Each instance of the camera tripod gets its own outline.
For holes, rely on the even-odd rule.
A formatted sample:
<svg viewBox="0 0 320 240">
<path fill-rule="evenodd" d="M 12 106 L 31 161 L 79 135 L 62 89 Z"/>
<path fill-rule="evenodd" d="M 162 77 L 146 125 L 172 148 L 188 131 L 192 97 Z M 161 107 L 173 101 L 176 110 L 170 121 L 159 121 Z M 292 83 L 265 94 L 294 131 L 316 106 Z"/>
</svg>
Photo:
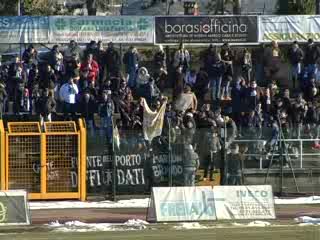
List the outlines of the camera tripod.
<svg viewBox="0 0 320 240">
<path fill-rule="evenodd" d="M 265 178 L 265 184 L 267 183 L 269 176 L 270 170 L 273 164 L 274 159 L 276 154 L 277 148 L 278 147 L 279 156 L 280 184 L 280 196 L 284 195 L 283 194 L 284 184 L 284 167 L 285 161 L 289 167 L 292 174 L 295 185 L 297 192 L 299 192 L 299 188 L 298 187 L 294 170 L 292 164 L 291 159 L 288 153 L 288 144 L 285 143 L 285 139 L 282 128 L 281 123 L 279 117 L 277 123 L 279 129 L 279 133 L 277 137 L 276 141 L 273 145 L 271 151 L 272 153 L 267 172 Z"/>
</svg>

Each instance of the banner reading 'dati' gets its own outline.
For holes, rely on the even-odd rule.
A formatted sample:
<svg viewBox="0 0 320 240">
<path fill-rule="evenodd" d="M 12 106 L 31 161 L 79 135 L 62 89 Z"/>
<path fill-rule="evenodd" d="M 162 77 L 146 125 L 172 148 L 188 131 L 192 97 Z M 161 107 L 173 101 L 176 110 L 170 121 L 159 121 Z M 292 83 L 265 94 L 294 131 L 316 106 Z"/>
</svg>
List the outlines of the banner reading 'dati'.
<svg viewBox="0 0 320 240">
<path fill-rule="evenodd" d="M 216 186 L 213 188 L 215 205 L 217 218 L 218 220 L 233 219 L 275 219 L 274 200 L 273 198 L 272 187 L 268 185 L 264 186 Z"/>
<path fill-rule="evenodd" d="M 63 43 L 69 42 L 72 39 L 80 43 L 87 43 L 93 40 L 97 41 L 100 40 L 104 42 L 125 43 L 154 43 L 154 18 L 147 16 L 110 16 L 106 17 L 92 16 L 82 17 L 84 16 L 77 17 L 55 16 L 49 18 L 50 26 L 50 42 Z"/>
<path fill-rule="evenodd" d="M 156 43 L 162 44 L 179 43 L 181 42 L 186 43 L 226 43 L 224 42 L 233 43 L 256 43 L 258 40 L 258 25 L 257 16 L 219 16 L 177 17 L 174 16 L 170 17 L 155 17 L 156 33 Z"/>
<path fill-rule="evenodd" d="M 282 42 L 305 41 L 311 38 L 316 41 L 320 41 L 320 16 L 306 15 L 296 15 L 292 16 L 259 16 L 259 42 L 268 42 L 273 41 Z"/>
<path fill-rule="evenodd" d="M 30 223 L 30 218 L 29 209 L 27 201 L 27 195 L 26 191 L 19 190 L 15 191 L 13 190 L 11 191 L 0 191 L 0 226 L 3 225 L 29 225 Z"/>
<path fill-rule="evenodd" d="M 8 44 L 19 43 L 48 43 L 49 35 L 49 24 L 48 17 L 41 17 L 21 16 L 17 17 L 1 16 L 0 19 L 0 43 Z"/>
<path fill-rule="evenodd" d="M 182 221 L 191 221 L 212 220 L 216 220 L 216 216 L 213 196 L 213 192 L 211 187 L 171 187 L 173 188 L 165 187 L 161 187 L 157 188 L 153 188 L 151 198 L 151 202 L 149 207 L 147 220 L 151 221 L 153 220 L 159 222 Z"/>
</svg>

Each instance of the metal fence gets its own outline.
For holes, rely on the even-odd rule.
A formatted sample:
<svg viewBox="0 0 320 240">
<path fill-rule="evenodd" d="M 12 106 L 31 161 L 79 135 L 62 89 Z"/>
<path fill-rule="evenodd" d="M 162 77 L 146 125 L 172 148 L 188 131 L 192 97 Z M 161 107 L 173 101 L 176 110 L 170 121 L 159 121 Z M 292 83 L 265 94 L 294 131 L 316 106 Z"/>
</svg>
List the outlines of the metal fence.
<svg viewBox="0 0 320 240">
<path fill-rule="evenodd" d="M 175 133 L 170 142 L 171 147 L 169 151 L 168 137 L 165 129 L 162 137 L 154 139 L 151 144 L 144 141 L 141 130 L 120 130 L 120 146 L 115 148 L 113 154 L 107 143 L 106 136 L 98 135 L 99 131 L 88 133 L 88 141 L 87 178 L 88 194 L 92 195 L 117 194 L 139 194 L 148 193 L 150 187 L 159 186 L 184 186 L 184 164 L 186 159 L 183 134 Z M 268 183 L 274 186 L 274 190 L 278 191 L 281 185 L 280 181 L 279 150 L 270 151 L 270 129 L 262 130 L 263 134 L 246 134 L 246 129 L 242 129 L 242 135 L 238 136 L 232 143 L 240 145 L 241 177 L 242 184 L 255 185 Z M 291 138 L 282 140 L 289 153 L 284 157 L 289 157 L 294 171 L 296 180 L 299 186 L 297 191 L 291 170 L 285 163 L 283 167 L 284 179 L 282 186 L 287 185 L 287 190 L 292 193 L 309 192 L 315 192 L 320 183 L 320 150 L 312 148 L 317 139 L 295 139 Z M 216 165 L 208 178 L 208 161 L 211 161 L 210 143 L 208 141 L 211 129 L 198 129 L 193 138 L 193 144 L 200 159 L 200 167 L 196 170 L 195 184 L 200 186 L 213 185 L 219 185 L 223 177 L 221 171 L 224 165 Z M 226 163 L 233 160 L 228 148 L 224 155 Z M 223 159 L 223 153 L 220 149 L 215 157 Z M 270 166 L 269 179 L 265 181 L 266 175 Z M 273 158 L 273 165 L 269 164 Z M 219 137 L 223 144 L 224 139 Z"/>
<path fill-rule="evenodd" d="M 5 180 L 4 189 L 8 190 L 15 189 L 27 189 L 30 199 L 78 199 L 85 200 L 86 196 L 86 132 L 84 122 L 80 120 L 78 126 L 73 122 L 45 122 L 44 126 L 40 126 L 39 122 L 8 122 L 5 140 Z"/>
</svg>

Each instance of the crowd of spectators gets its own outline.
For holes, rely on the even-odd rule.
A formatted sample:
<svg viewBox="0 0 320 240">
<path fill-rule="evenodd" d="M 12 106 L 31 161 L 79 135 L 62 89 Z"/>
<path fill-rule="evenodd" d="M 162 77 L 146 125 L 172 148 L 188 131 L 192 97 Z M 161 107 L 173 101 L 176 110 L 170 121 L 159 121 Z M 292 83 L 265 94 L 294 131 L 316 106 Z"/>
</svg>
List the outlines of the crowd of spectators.
<svg viewBox="0 0 320 240">
<path fill-rule="evenodd" d="M 295 41 L 287 52 L 282 52 L 276 42 L 252 50 L 243 48 L 240 53 L 225 43 L 221 48 L 211 45 L 201 55 L 198 71 L 193 65 L 192 56 L 182 43 L 172 54 L 161 46 L 154 53 L 151 69 L 141 65 L 141 55 L 135 47 L 131 45 L 122 57 L 111 41 L 105 49 L 103 43 L 92 41 L 83 49 L 73 40 L 64 50 L 56 44 L 50 51 L 45 60 L 39 58 L 37 51 L 31 44 L 22 54 L 22 58 L 16 57 L 14 61 L 8 65 L 2 64 L 0 82 L 0 119 L 5 111 L 17 114 L 30 114 L 39 116 L 42 121 L 50 121 L 57 118 L 58 113 L 63 113 L 64 120 L 73 119 L 76 113 L 85 118 L 90 134 L 99 133 L 106 136 L 109 142 L 112 138 L 112 125 L 117 124 L 120 134 L 126 130 L 142 130 L 143 112 L 141 98 L 145 98 L 151 109 L 156 110 L 160 108 L 165 95 L 170 97 L 167 105 L 163 135 L 167 135 L 172 130 L 172 141 L 194 145 L 196 129 L 210 129 L 206 133 L 212 155 L 220 151 L 221 142 L 216 139 L 221 128 L 231 129 L 229 144 L 235 137 L 258 138 L 266 138 L 264 129 L 271 129 L 269 139 L 278 138 L 280 126 L 288 138 L 300 138 L 303 133 L 307 133 L 310 138 L 318 138 L 320 121 L 318 69 L 317 65 L 320 59 L 320 48 L 310 39 L 305 47 L 300 47 Z M 275 77 L 280 70 L 279 64 L 284 56 L 290 64 L 289 84 L 283 86 Z M 320 149 L 320 144 L 316 141 L 313 148 Z M 115 114 L 119 116 L 114 124 Z"/>
</svg>

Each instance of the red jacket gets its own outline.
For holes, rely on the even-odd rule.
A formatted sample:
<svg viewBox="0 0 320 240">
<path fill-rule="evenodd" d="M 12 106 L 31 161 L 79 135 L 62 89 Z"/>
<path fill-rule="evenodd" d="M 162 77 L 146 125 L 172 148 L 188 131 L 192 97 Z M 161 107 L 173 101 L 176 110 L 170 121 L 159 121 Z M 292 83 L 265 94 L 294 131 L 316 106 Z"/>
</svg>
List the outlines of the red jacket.
<svg viewBox="0 0 320 240">
<path fill-rule="evenodd" d="M 88 81 L 95 81 L 97 78 L 99 74 L 99 67 L 98 63 L 94 60 L 92 60 L 91 64 L 91 68 L 89 68 L 89 66 L 88 62 L 85 62 L 81 64 L 80 69 L 81 72 Z"/>
</svg>

